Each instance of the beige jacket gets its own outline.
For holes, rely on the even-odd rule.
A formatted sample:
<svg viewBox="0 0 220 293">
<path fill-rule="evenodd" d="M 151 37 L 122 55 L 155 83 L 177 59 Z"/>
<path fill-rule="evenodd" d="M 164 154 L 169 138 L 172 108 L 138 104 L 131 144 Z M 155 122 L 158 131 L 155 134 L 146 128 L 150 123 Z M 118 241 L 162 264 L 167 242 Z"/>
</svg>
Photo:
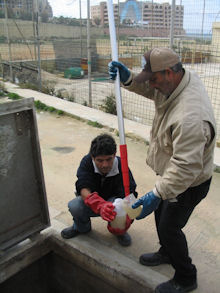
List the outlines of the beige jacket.
<svg viewBox="0 0 220 293">
<path fill-rule="evenodd" d="M 153 100 L 155 104 L 155 115 L 151 132 L 151 136 L 147 159 L 147 164 L 159 175 L 155 185 L 157 190 L 163 199 L 171 199 L 184 192 L 187 188 L 199 185 L 207 180 L 212 176 L 213 168 L 213 158 L 215 143 L 215 120 L 212 106 L 204 86 L 197 74 L 193 72 L 185 71 L 183 78 L 178 86 L 168 99 L 157 90 L 149 87 L 149 82 L 138 84 L 133 80 L 134 74 L 131 74 L 132 83 L 124 88 Z"/>
</svg>

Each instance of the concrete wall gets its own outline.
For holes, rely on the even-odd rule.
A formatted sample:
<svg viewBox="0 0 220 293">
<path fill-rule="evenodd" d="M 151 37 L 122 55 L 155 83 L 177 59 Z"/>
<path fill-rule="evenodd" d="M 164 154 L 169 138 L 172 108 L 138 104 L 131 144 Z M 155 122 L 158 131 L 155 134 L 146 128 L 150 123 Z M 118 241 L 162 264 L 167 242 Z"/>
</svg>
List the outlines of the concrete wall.
<svg viewBox="0 0 220 293">
<path fill-rule="evenodd" d="M 80 27 L 78 26 L 70 26 L 57 24 L 47 23 L 40 23 L 39 30 L 40 36 L 42 39 L 47 38 L 53 37 L 53 36 L 57 38 L 79 38 L 80 36 Z M 16 20 L 16 22 L 23 35 L 24 35 L 26 39 L 33 39 L 33 25 L 32 21 L 28 21 Z M 8 24 L 10 36 L 11 39 L 21 39 L 23 38 L 19 32 L 17 27 L 12 19 L 8 19 Z M 96 28 L 92 27 L 91 30 L 91 36 L 94 35 L 98 35 L 103 34 L 103 29 L 101 28 Z M 0 19 L 0 36 L 6 36 L 4 21 L 4 19 Z M 86 27 L 82 27 L 82 34 L 85 38 L 87 34 L 87 29 Z"/>
<path fill-rule="evenodd" d="M 213 53 L 212 61 L 215 62 L 220 62 L 219 51 L 220 53 L 220 22 L 215 22 L 214 24 L 213 22 L 212 31 L 212 55 Z"/>
</svg>

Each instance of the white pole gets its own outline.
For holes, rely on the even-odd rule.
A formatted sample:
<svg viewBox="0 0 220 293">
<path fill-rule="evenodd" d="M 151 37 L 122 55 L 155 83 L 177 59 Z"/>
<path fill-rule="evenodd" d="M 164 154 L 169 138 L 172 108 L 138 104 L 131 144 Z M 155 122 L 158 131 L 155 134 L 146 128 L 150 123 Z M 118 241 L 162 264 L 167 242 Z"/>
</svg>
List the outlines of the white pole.
<svg viewBox="0 0 220 293">
<path fill-rule="evenodd" d="M 174 31 L 175 15 L 175 8 L 176 10 L 175 0 L 172 0 L 172 6 L 171 10 L 172 8 L 171 17 L 170 32 L 170 46 L 171 50 L 173 47 L 174 35 Z"/>
<path fill-rule="evenodd" d="M 122 103 L 120 85 L 119 71 L 118 73 L 115 82 L 115 86 L 116 102 L 117 112 L 118 122 L 119 132 L 120 144 L 123 145 L 125 144 L 124 124 L 123 120 L 122 109 Z M 114 17 L 113 8 L 113 4 L 112 0 L 108 0 L 107 4 L 108 6 L 108 11 L 109 27 L 111 44 L 112 54 L 112 60 L 114 61 L 118 61 L 117 43 L 116 39 L 116 35 Z"/>
</svg>

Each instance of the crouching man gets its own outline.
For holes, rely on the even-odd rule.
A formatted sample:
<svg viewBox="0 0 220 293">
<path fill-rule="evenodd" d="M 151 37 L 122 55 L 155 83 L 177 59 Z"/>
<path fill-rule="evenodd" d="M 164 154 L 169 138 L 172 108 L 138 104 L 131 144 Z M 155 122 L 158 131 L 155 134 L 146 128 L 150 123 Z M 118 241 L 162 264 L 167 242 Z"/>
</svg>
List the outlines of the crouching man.
<svg viewBox="0 0 220 293">
<path fill-rule="evenodd" d="M 125 246 L 129 246 L 131 243 L 131 238 L 127 231 L 131 224 L 131 219 L 127 216 L 126 221 L 126 225 L 124 229 L 112 228 L 110 222 L 114 220 L 116 214 L 113 203 L 116 198 L 125 198 L 125 193 L 123 185 L 123 181 L 120 157 L 116 156 L 116 143 L 112 136 L 105 134 L 101 134 L 92 140 L 89 153 L 82 158 L 77 173 L 76 190 L 77 196 L 67 204 L 74 221 L 72 226 L 64 229 L 61 233 L 62 237 L 68 239 L 76 236 L 82 233 L 88 233 L 91 229 L 91 217 L 101 216 L 102 219 L 108 222 L 107 229 L 116 236 L 120 245 Z M 137 198 L 136 185 L 133 176 L 129 169 L 129 175 L 130 193 L 133 193 Z"/>
</svg>

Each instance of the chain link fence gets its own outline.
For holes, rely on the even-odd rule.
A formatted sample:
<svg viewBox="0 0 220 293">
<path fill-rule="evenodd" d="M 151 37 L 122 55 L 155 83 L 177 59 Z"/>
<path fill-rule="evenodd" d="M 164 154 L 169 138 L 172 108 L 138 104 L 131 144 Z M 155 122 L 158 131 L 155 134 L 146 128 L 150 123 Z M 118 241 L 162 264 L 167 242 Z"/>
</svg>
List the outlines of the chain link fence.
<svg viewBox="0 0 220 293">
<path fill-rule="evenodd" d="M 11 79 L 22 86 L 37 89 L 39 85 L 39 58 L 40 56 L 41 79 L 42 83 L 41 90 L 64 99 L 115 114 L 115 100 L 114 85 L 108 78 L 108 64 L 111 59 L 111 49 L 108 31 L 108 27 L 91 24 L 90 31 L 91 72 L 90 81 L 88 77 L 88 55 L 87 22 L 83 21 L 78 25 L 70 25 L 39 22 L 38 33 L 36 29 L 36 21 L 26 21 L 14 18 L 7 18 L 7 24 L 5 18 L 0 18 L 0 75 L 7 79 Z M 201 7 L 193 9 L 192 4 L 197 1 L 180 0 L 175 3 L 184 7 L 184 34 L 180 35 L 174 32 L 173 37 L 173 49 L 178 53 L 185 68 L 196 71 L 203 81 L 212 102 L 217 123 L 218 139 L 220 135 L 220 5 L 219 0 L 207 1 L 200 1 Z M 148 50 L 156 46 L 170 47 L 170 36 L 155 36 L 155 32 L 149 28 L 117 25 L 119 60 L 136 72 L 140 72 L 141 56 Z M 122 89 L 123 115 L 127 118 L 151 126 L 154 115 L 154 105 L 150 100 Z M 156 4 L 156 1 L 149 1 Z"/>
</svg>

